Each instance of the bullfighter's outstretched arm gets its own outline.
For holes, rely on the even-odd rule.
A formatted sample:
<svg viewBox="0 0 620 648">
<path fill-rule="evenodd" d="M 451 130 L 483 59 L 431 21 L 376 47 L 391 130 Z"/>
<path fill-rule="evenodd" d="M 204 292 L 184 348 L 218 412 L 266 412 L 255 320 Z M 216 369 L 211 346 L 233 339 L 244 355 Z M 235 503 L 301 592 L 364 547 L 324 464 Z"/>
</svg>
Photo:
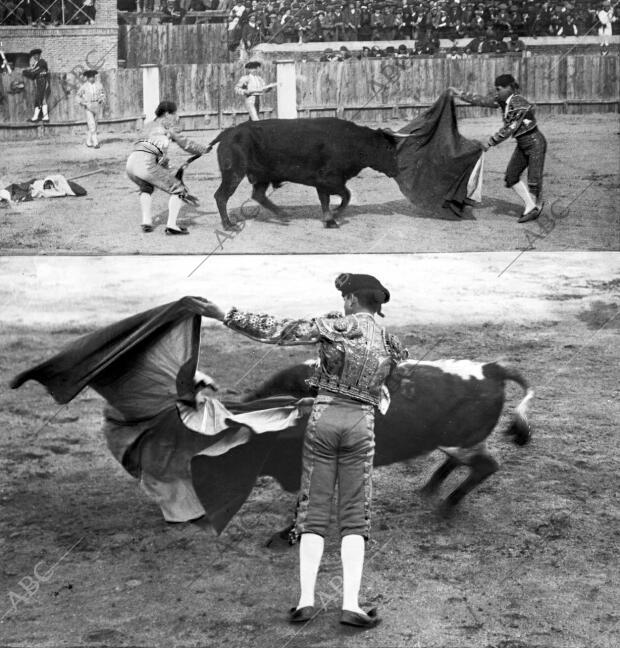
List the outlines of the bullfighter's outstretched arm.
<svg viewBox="0 0 620 648">
<path fill-rule="evenodd" d="M 239 311 L 234 306 L 226 315 L 223 321 L 224 325 L 253 339 L 264 343 L 290 346 L 291 345 L 302 345 L 315 344 L 320 341 L 321 334 L 314 320 L 302 319 L 278 319 L 266 314 L 257 314 Z"/>
<path fill-rule="evenodd" d="M 496 108 L 500 107 L 500 105 L 495 98 L 493 94 L 490 94 L 485 96 L 475 93 L 464 92 L 460 92 L 456 96 L 467 103 L 478 106 L 485 107 Z"/>
<path fill-rule="evenodd" d="M 203 155 L 209 152 L 209 148 L 194 141 L 184 135 L 180 128 L 174 127 L 167 127 L 167 133 L 171 140 L 175 141 L 181 148 L 189 153 Z"/>
</svg>

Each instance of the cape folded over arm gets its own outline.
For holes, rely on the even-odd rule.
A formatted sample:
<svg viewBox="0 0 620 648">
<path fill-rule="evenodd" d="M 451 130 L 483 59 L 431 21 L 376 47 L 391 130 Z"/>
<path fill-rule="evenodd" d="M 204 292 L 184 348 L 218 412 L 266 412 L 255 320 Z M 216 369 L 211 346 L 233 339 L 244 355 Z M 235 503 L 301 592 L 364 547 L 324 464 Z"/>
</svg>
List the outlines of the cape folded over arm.
<svg viewBox="0 0 620 648">
<path fill-rule="evenodd" d="M 478 141 L 465 138 L 458 131 L 455 106 L 450 91 L 445 91 L 431 107 L 398 131 L 411 135 L 399 143 L 398 154 L 399 173 L 396 180 L 402 193 L 415 205 L 421 205 L 436 212 L 442 207 L 446 207 L 462 217 L 464 207 L 473 200 L 479 200 L 481 178 L 479 161 L 482 155 L 482 145 Z"/>
</svg>

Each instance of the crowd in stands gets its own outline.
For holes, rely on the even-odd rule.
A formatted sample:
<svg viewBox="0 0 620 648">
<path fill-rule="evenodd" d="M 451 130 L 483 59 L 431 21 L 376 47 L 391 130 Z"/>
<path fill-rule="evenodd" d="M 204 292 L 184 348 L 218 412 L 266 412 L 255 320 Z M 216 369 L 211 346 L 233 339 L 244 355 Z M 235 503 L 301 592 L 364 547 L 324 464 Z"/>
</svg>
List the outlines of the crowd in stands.
<svg viewBox="0 0 620 648">
<path fill-rule="evenodd" d="M 359 0 L 348 2 L 329 0 L 118 0 L 120 8 L 132 11 L 159 11 L 162 15 L 161 22 L 193 22 L 184 16 L 189 12 L 224 9 L 229 13 L 228 25 L 234 47 L 242 41 L 250 47 L 259 42 L 295 42 L 377 40 L 415 40 L 434 37 L 451 39 L 483 37 L 492 29 L 499 41 L 514 32 L 519 37 L 563 36 L 595 35 L 599 24 L 597 13 L 603 6 L 600 0 L 488 0 L 481 2 L 462 0 Z"/>
<path fill-rule="evenodd" d="M 96 0 L 0 0 L 0 25 L 23 26 L 31 25 L 44 27 L 48 26 L 94 24 L 96 13 Z"/>
<path fill-rule="evenodd" d="M 441 38 L 447 39 L 470 38 L 501 40 L 513 32 L 517 37 L 576 36 L 588 33 L 596 34 L 599 23 L 597 15 L 602 3 L 590 0 L 574 0 L 570 2 L 546 2 L 539 0 L 491 0 L 483 3 L 458 0 L 359 0 L 343 4 L 325 0 L 240 0 L 230 9 L 229 30 L 235 34 L 234 42 L 243 41 L 247 48 L 265 41 L 277 43 L 289 42 L 395 40 L 427 40 L 431 43 Z"/>
</svg>

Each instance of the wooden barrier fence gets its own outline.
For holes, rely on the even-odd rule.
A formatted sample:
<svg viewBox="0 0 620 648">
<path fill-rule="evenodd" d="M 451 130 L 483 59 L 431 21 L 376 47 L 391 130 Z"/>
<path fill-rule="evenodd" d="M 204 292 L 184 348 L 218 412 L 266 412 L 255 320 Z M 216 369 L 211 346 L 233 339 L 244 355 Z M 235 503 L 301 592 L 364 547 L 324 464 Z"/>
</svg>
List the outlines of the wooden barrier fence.
<svg viewBox="0 0 620 648">
<path fill-rule="evenodd" d="M 308 62 L 296 64 L 298 113 L 300 117 L 337 116 L 361 122 L 378 122 L 388 119 L 408 119 L 432 104 L 445 88 L 452 86 L 483 92 L 491 89 L 495 77 L 501 73 L 511 73 L 520 81 L 523 94 L 537 104 L 539 114 L 550 114 L 618 111 L 620 99 L 620 62 L 617 57 L 602 57 L 594 55 L 487 59 L 370 59 L 328 63 Z M 221 129 L 247 119 L 242 99 L 234 93 L 234 85 L 244 71 L 242 62 L 204 65 L 192 64 L 162 66 L 160 70 L 160 98 L 176 101 L 187 129 Z M 142 91 L 142 71 L 138 69 L 121 69 L 100 74 L 109 98 L 102 120 L 137 121 L 143 116 Z M 75 100 L 76 80 L 69 75 L 52 74 L 50 105 L 50 128 L 84 122 L 84 113 Z M 13 76 L 0 75 L 0 86 L 6 99 L 0 106 L 0 138 L 13 139 L 6 131 L 24 128 L 24 122 L 32 115 L 33 83 L 26 81 L 26 93 L 9 94 L 10 79 L 18 76 L 16 71 Z M 263 117 L 276 116 L 276 99 L 274 91 L 262 98 Z M 459 105 L 459 114 L 465 117 L 493 114 L 490 109 Z M 275 63 L 265 62 L 262 74 L 268 82 L 276 79 Z"/>
<path fill-rule="evenodd" d="M 557 55 L 522 58 L 456 59 L 376 59 L 350 60 L 343 63 L 297 63 L 298 92 L 297 97 L 300 116 L 314 116 L 334 115 L 359 121 L 377 121 L 388 118 L 408 118 L 432 104 L 442 91 L 449 86 L 481 92 L 491 91 L 495 77 L 508 72 L 520 81 L 522 94 L 537 104 L 540 113 L 593 112 L 617 111 L 620 99 L 619 62 L 616 57 L 601 57 L 597 55 L 569 56 Z M 489 114 L 489 109 L 459 105 L 459 113 L 465 116 L 479 116 Z"/>
</svg>

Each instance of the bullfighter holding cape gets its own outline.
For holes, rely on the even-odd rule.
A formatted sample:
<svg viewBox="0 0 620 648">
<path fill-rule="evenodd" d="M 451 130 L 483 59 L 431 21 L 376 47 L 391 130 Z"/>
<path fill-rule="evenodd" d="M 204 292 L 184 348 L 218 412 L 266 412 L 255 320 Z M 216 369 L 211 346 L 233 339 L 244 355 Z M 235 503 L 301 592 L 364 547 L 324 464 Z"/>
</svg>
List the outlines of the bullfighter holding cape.
<svg viewBox="0 0 620 648">
<path fill-rule="evenodd" d="M 137 314 L 79 337 L 50 359 L 16 376 L 10 383 L 14 389 L 33 379 L 42 384 L 58 403 L 67 403 L 89 386 L 106 400 L 104 432 L 109 450 L 125 469 L 139 480 L 141 490 L 159 505 L 166 521 L 186 522 L 204 516 L 219 535 L 250 495 L 259 474 L 273 476 L 287 492 L 299 492 L 293 538 L 300 538 L 301 592 L 300 603 L 289 611 L 290 622 L 307 622 L 317 614 L 312 600 L 335 477 L 340 481 L 340 526 L 346 562 L 341 623 L 369 628 L 379 623 L 375 610 L 361 611 L 357 602 L 364 547 L 370 524 L 370 477 L 373 466 L 387 465 L 441 449 L 448 456 L 424 487 L 432 493 L 457 466 L 468 465 L 470 474 L 445 500 L 452 506 L 499 467 L 484 445 L 504 407 L 504 381 L 515 381 L 527 392 L 507 432 L 519 446 L 528 442 L 530 434 L 525 412 L 533 393 L 519 371 L 503 364 L 448 360 L 409 361 L 397 341 L 373 320 L 391 295 L 373 276 L 340 274 L 336 286 L 343 294 L 345 315 L 284 321 L 231 309 L 227 315 L 209 300 L 190 296 Z M 298 395 L 261 397 L 259 387 L 246 402 L 221 402 L 202 388 L 215 385 L 197 369 L 202 317 L 223 321 L 228 327 L 261 342 L 277 344 L 318 344 L 320 358 L 315 368 L 301 365 L 315 391 L 301 389 Z M 295 391 L 271 389 L 270 394 L 291 394 Z"/>
</svg>

